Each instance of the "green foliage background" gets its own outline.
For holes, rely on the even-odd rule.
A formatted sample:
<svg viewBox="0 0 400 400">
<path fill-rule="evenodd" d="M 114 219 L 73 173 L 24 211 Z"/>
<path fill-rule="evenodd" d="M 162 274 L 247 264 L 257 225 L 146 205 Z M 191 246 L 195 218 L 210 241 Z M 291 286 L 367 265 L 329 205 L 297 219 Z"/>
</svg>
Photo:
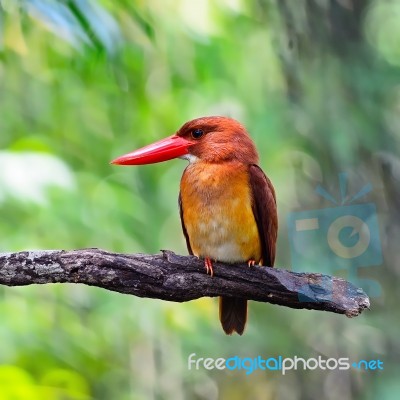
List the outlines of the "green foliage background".
<svg viewBox="0 0 400 400">
<path fill-rule="evenodd" d="M 290 267 L 289 241 L 285 223 L 288 212 L 325 206 L 312 190 L 320 182 L 337 194 L 337 173 L 347 171 L 354 191 L 369 181 L 375 186 L 371 199 L 378 207 L 384 258 L 384 265 L 364 270 L 363 275 L 378 280 L 383 292 L 373 300 L 371 311 L 352 321 L 338 315 L 287 309 L 264 304 L 251 303 L 249 324 L 244 337 L 226 337 L 219 326 L 216 299 L 204 299 L 182 305 L 131 297 L 83 286 L 57 285 L 0 289 L 0 400 L 73 399 L 395 399 L 400 390 L 398 295 L 399 259 L 396 248 L 400 238 L 399 193 L 400 26 L 398 22 L 400 7 L 397 1 L 323 0 L 216 0 L 113 1 L 107 0 L 1 0 L 0 5 L 0 250 L 99 247 L 114 251 L 155 253 L 164 247 L 186 255 L 177 209 L 177 198 L 180 175 L 185 165 L 181 160 L 137 168 L 120 168 L 108 165 L 112 158 L 175 132 L 186 120 L 205 115 L 229 115 L 244 122 L 260 150 L 261 165 L 276 186 L 280 219 L 278 266 Z M 284 376 L 277 372 L 188 371 L 186 358 L 193 352 L 199 357 L 259 356 L 345 357 L 384 360 L 384 371 L 293 371 Z M 309 270 L 320 271 L 318 261 Z"/>
</svg>

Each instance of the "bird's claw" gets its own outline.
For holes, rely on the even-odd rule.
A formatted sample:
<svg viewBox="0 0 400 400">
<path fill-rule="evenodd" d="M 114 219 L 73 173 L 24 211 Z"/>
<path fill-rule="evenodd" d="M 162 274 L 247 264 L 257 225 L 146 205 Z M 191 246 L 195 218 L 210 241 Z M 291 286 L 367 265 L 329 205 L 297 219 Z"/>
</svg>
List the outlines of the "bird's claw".
<svg viewBox="0 0 400 400">
<path fill-rule="evenodd" d="M 257 262 L 253 259 L 249 259 L 251 260 L 247 260 L 249 261 L 247 262 L 249 267 L 254 267 L 256 263 Z"/>
<path fill-rule="evenodd" d="M 211 277 L 214 275 L 212 262 L 210 258 L 205 258 L 205 262 L 204 262 L 205 264 L 206 272 L 208 275 L 209 273 Z"/>
</svg>

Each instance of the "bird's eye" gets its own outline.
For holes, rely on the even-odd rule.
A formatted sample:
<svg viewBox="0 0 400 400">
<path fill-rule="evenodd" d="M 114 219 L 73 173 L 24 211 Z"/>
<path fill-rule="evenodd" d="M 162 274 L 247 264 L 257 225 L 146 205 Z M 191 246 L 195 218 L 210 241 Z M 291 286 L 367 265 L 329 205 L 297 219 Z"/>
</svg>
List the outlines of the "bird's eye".
<svg viewBox="0 0 400 400">
<path fill-rule="evenodd" d="M 204 132 L 204 131 L 200 129 L 196 129 L 194 130 L 193 130 L 191 134 L 194 139 L 198 139 L 203 136 Z"/>
</svg>

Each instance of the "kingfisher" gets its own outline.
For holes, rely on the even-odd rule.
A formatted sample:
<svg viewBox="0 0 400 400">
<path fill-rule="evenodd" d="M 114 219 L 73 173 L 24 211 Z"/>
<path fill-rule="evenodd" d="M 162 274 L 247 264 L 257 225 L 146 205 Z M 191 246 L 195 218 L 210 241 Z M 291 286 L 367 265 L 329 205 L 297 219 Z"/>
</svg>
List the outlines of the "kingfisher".
<svg viewBox="0 0 400 400">
<path fill-rule="evenodd" d="M 273 267 L 275 259 L 278 224 L 275 190 L 270 180 L 258 165 L 259 159 L 256 148 L 245 127 L 234 119 L 221 116 L 207 116 L 188 121 L 173 135 L 115 159 L 110 163 L 120 165 L 141 165 L 161 162 L 177 158 L 186 159 L 189 163 L 183 173 L 180 184 L 179 207 L 182 228 L 189 253 L 204 260 L 206 273 L 214 276 L 213 263 L 217 261 L 232 264 L 246 263 L 251 267 L 256 265 Z M 222 327 L 226 334 L 230 335 L 235 332 L 242 336 L 247 320 L 247 300 L 237 297 L 221 296 L 219 300 L 219 316 Z"/>
</svg>

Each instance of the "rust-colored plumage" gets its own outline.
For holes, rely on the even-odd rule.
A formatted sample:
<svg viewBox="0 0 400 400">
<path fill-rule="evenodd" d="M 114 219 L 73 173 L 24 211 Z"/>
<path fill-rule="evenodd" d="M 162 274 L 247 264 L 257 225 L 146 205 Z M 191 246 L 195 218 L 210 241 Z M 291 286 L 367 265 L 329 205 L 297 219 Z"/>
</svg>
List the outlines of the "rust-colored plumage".
<svg viewBox="0 0 400 400">
<path fill-rule="evenodd" d="M 190 162 L 183 174 L 181 181 L 179 199 L 181 221 L 189 253 L 205 259 L 206 270 L 213 275 L 212 260 L 230 263 L 246 263 L 273 266 L 275 258 L 275 250 L 277 235 L 277 213 L 274 189 L 270 181 L 258 166 L 258 154 L 252 141 L 245 129 L 240 123 L 230 118 L 222 117 L 206 117 L 193 120 L 183 125 L 175 135 L 142 149 L 124 156 L 113 162 L 119 164 L 137 164 L 162 161 L 177 157 L 186 159 Z M 235 332 L 242 335 L 247 319 L 247 300 L 242 298 L 220 297 L 220 318 L 223 329 L 228 334 Z"/>
</svg>

